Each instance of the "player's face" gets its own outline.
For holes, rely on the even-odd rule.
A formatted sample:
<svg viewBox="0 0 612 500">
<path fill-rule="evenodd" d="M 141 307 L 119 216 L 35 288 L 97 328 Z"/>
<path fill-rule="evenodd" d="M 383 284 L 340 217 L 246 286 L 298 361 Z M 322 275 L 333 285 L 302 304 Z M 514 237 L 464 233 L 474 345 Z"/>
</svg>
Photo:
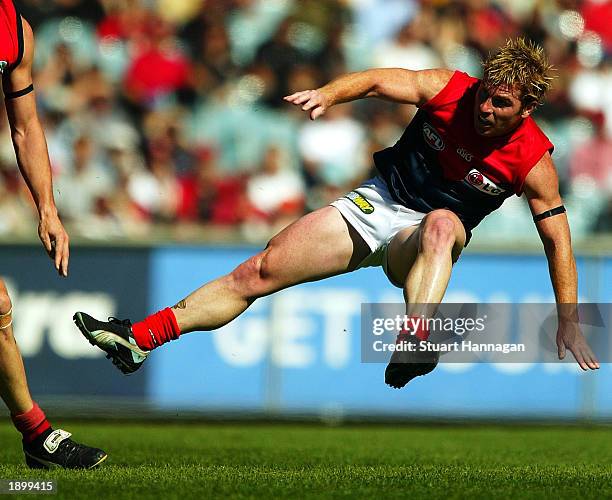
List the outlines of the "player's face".
<svg viewBox="0 0 612 500">
<path fill-rule="evenodd" d="M 535 105 L 523 106 L 519 98 L 520 92 L 516 89 L 511 89 L 504 86 L 496 88 L 487 88 L 482 82 L 477 92 L 474 113 L 474 125 L 476 130 L 479 135 L 487 137 L 494 137 L 504 135 L 510 132 L 519 125 L 522 120 L 531 114 Z"/>
</svg>

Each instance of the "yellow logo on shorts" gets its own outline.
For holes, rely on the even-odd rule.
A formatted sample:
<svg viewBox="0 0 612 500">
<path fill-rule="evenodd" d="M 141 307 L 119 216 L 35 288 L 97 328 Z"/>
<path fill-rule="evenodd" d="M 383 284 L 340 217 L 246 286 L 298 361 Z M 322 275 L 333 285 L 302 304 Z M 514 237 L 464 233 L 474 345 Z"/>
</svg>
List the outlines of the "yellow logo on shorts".
<svg viewBox="0 0 612 500">
<path fill-rule="evenodd" d="M 345 196 L 354 203 L 362 212 L 366 214 L 370 214 L 374 211 L 374 207 L 361 195 L 356 192 L 352 191 Z"/>
</svg>

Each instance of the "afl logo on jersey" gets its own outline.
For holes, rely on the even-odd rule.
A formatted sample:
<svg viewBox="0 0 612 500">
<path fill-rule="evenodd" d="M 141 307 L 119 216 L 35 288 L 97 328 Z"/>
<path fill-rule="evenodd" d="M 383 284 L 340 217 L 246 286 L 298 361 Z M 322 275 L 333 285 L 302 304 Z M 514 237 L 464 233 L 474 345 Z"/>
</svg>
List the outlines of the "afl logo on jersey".
<svg viewBox="0 0 612 500">
<path fill-rule="evenodd" d="M 430 147 L 437 151 L 442 151 L 445 146 L 444 142 L 435 128 L 426 122 L 423 125 L 423 133 L 425 140 Z"/>
<path fill-rule="evenodd" d="M 4 71 L 8 65 L 8 62 L 6 61 L 0 61 L 0 74 L 3 74 L 4 72 Z"/>
<path fill-rule="evenodd" d="M 472 169 L 465 177 L 465 181 L 475 188 L 484 193 L 491 195 L 499 195 L 506 192 L 506 190 L 498 186 L 493 182 L 476 169 Z"/>
</svg>

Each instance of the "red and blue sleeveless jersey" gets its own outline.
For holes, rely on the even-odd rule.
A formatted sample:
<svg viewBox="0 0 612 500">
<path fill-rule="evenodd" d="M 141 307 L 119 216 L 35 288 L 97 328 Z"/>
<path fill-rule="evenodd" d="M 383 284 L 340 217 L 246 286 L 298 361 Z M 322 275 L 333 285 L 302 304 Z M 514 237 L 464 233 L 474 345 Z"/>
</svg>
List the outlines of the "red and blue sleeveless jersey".
<svg viewBox="0 0 612 500">
<path fill-rule="evenodd" d="M 548 150 L 552 153 L 553 145 L 531 117 L 525 118 L 516 129 L 505 136 L 488 138 L 478 135 L 474 126 L 474 109 L 480 80 L 458 71 L 453 74 L 447 85 L 434 97 L 421 107 L 397 143 L 393 146 L 374 154 L 375 165 L 387 184 L 391 194 L 396 201 L 412 209 L 426 213 L 436 209 L 446 208 L 454 212 L 462 220 L 469 238 L 472 230 L 484 217 L 501 206 L 503 201 L 514 194 L 521 195 L 527 174 Z"/>
<path fill-rule="evenodd" d="M 5 74 L 20 64 L 23 55 L 23 34 L 21 18 L 14 4 L 11 0 L 0 0 L 0 72 Z"/>
</svg>

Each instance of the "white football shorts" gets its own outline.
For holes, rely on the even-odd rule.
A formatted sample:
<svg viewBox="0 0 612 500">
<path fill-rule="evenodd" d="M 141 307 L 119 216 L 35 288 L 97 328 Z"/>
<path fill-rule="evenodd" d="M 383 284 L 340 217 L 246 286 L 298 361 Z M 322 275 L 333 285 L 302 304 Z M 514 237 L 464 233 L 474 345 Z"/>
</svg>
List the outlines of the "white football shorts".
<svg viewBox="0 0 612 500">
<path fill-rule="evenodd" d="M 387 276 L 394 285 L 402 287 L 389 278 L 387 267 L 387 247 L 392 238 L 401 230 L 408 227 L 420 224 L 426 214 L 408 208 L 398 203 L 391 197 L 386 184 L 382 178 L 376 176 L 364 182 L 357 188 L 331 203 L 331 205 L 337 208 L 348 222 L 360 235 L 368 245 L 372 252 L 358 267 L 364 267 L 381 266 Z"/>
</svg>

